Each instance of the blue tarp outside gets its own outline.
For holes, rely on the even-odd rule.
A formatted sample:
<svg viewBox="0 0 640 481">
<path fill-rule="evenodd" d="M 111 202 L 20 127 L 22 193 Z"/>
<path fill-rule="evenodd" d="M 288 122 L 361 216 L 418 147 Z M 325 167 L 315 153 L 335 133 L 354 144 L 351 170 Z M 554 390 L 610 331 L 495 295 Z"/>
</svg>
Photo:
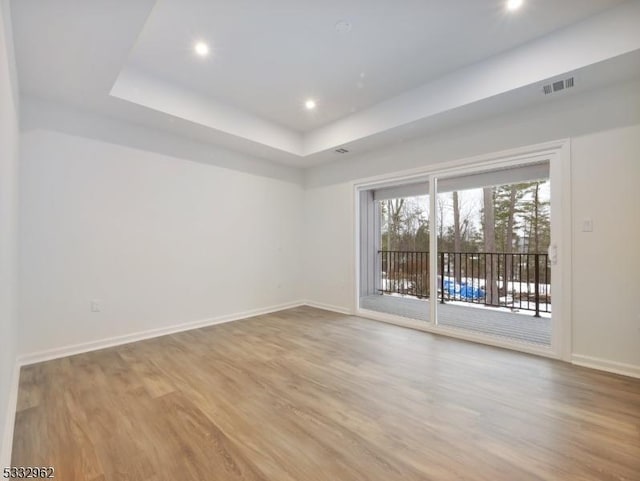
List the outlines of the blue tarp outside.
<svg viewBox="0 0 640 481">
<path fill-rule="evenodd" d="M 485 292 L 483 289 L 470 285 L 465 282 L 457 283 L 451 280 L 445 279 L 444 284 L 445 292 L 451 297 L 463 300 L 473 300 L 480 299 L 485 297 Z"/>
</svg>

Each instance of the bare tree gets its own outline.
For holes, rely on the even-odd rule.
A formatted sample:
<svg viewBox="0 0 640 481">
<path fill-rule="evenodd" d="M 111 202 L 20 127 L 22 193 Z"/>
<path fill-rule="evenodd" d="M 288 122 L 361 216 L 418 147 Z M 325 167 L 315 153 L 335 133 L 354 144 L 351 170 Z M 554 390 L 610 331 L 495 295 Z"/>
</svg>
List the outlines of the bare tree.
<svg viewBox="0 0 640 481">
<path fill-rule="evenodd" d="M 495 217 L 494 194 L 495 188 L 486 186 L 483 190 L 484 210 L 484 250 L 488 259 L 485 259 L 485 266 L 486 270 L 485 274 L 486 304 L 491 305 L 499 305 L 499 296 L 497 282 L 497 257 L 493 255 L 496 251 L 495 230 Z"/>
<path fill-rule="evenodd" d="M 456 282 L 461 283 L 462 276 L 461 255 L 459 254 L 461 251 L 461 237 L 460 214 L 460 208 L 459 195 L 457 191 L 453 191 L 453 209 L 454 231 L 454 270 Z"/>
<path fill-rule="evenodd" d="M 437 210 L 438 216 L 437 221 L 438 237 L 438 241 L 442 244 L 445 239 L 445 212 L 447 208 L 447 203 L 442 195 L 437 196 Z"/>
<path fill-rule="evenodd" d="M 406 199 L 401 198 L 397 199 L 391 199 L 387 201 L 388 229 L 388 250 L 398 249 L 401 231 L 403 227 L 404 218 L 403 211 L 405 200 Z"/>
<path fill-rule="evenodd" d="M 512 278 L 513 264 L 513 256 L 511 255 L 513 251 L 513 240 L 516 206 L 518 190 L 518 185 L 511 185 L 509 192 L 509 206 L 507 223 L 505 249 L 506 276 L 504 286 L 505 295 L 508 295 L 508 281 Z"/>
</svg>

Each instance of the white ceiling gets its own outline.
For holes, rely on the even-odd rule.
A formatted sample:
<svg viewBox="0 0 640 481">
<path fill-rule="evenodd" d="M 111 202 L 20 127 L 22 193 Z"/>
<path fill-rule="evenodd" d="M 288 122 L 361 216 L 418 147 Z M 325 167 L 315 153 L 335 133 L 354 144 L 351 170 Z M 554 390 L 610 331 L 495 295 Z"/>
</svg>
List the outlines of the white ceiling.
<svg viewBox="0 0 640 481">
<path fill-rule="evenodd" d="M 395 96 L 444 74 L 514 47 L 620 3 L 621 0 L 531 0 L 520 12 L 507 13 L 503 0 L 269 0 L 212 1 L 208 0 L 158 0 L 129 57 L 128 65 L 153 76 L 228 103 L 297 131 L 306 132 Z M 204 61 L 192 53 L 192 44 L 199 39 L 208 41 L 214 54 Z M 347 20 L 353 26 L 350 33 L 338 33 L 334 27 L 339 20 Z M 319 108 L 311 113 L 303 108 L 304 99 L 317 98 Z"/>
<path fill-rule="evenodd" d="M 356 154 L 422 132 L 422 126 L 476 118 L 478 113 L 545 100 L 539 94 L 543 80 L 572 73 L 586 85 L 640 72 L 635 52 L 640 51 L 640 0 L 526 0 L 523 9 L 513 14 L 506 13 L 503 0 L 323 0 L 245 0 L 223 1 L 199 0 L 13 0 L 11 6 L 21 93 L 156 127 L 291 165 L 304 166 L 335 160 L 334 148 L 347 145 Z M 195 56 L 191 47 L 197 39 L 209 42 L 214 52 L 206 59 Z M 350 33 L 338 33 L 334 27 L 338 20 L 346 20 L 353 25 Z M 304 111 L 302 103 L 310 96 L 318 100 L 316 112 Z M 615 72 L 601 66 L 615 65 Z"/>
</svg>

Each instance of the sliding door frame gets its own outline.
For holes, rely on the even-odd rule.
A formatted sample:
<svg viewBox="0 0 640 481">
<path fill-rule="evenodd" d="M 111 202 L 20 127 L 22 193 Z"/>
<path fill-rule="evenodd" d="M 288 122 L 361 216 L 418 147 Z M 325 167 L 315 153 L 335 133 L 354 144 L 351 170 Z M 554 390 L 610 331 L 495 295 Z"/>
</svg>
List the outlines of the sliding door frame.
<svg viewBox="0 0 640 481">
<path fill-rule="evenodd" d="M 433 320 L 437 318 L 437 303 L 430 299 L 430 322 L 413 320 L 394 315 L 367 310 L 360 307 L 360 235 L 359 202 L 354 202 L 355 238 L 355 303 L 357 315 L 412 328 L 539 355 L 569 361 L 571 356 L 571 247 L 572 243 L 571 174 L 570 139 L 552 142 L 453 161 L 434 164 L 422 168 L 360 180 L 352 183 L 354 195 L 358 199 L 361 191 L 394 185 L 399 183 L 424 181 L 429 183 L 430 225 L 436 227 L 437 180 L 488 171 L 549 161 L 550 167 L 552 209 L 551 216 L 552 245 L 557 256 L 557 265 L 552 266 L 552 297 L 559 307 L 552 311 L 552 342 L 549 348 L 494 337 L 473 332 L 468 332 L 437 325 Z M 430 258 L 432 266 L 437 266 L 437 237 L 430 234 Z M 430 270 L 430 285 L 437 286 L 437 267 Z"/>
</svg>

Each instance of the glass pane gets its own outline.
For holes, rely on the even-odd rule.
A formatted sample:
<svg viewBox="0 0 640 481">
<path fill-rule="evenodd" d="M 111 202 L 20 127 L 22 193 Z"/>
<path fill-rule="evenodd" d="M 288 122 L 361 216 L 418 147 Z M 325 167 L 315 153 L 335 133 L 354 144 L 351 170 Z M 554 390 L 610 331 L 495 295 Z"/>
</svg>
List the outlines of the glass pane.
<svg viewBox="0 0 640 481">
<path fill-rule="evenodd" d="M 437 323 L 441 325 L 538 345 L 551 346 L 551 282 L 548 249 L 550 241 L 550 182 L 548 178 L 533 181 L 495 185 L 469 185 L 468 179 L 459 183 L 464 189 L 438 193 L 436 219 L 439 296 Z M 486 173 L 477 177 L 486 183 L 491 176 Z M 456 185 L 455 179 L 449 179 L 446 185 Z"/>
<path fill-rule="evenodd" d="M 376 263 L 378 286 L 377 292 L 360 297 L 361 308 L 391 314 L 422 321 L 429 321 L 429 308 L 428 301 L 431 289 L 429 275 L 430 262 L 429 257 L 429 195 L 414 195 L 402 197 L 388 198 L 378 195 L 379 200 L 373 200 L 378 218 L 377 226 L 378 243 Z M 397 186 L 394 191 L 403 192 Z M 387 188 L 386 194 L 393 191 Z M 421 190 L 426 191 L 426 186 Z"/>
</svg>

